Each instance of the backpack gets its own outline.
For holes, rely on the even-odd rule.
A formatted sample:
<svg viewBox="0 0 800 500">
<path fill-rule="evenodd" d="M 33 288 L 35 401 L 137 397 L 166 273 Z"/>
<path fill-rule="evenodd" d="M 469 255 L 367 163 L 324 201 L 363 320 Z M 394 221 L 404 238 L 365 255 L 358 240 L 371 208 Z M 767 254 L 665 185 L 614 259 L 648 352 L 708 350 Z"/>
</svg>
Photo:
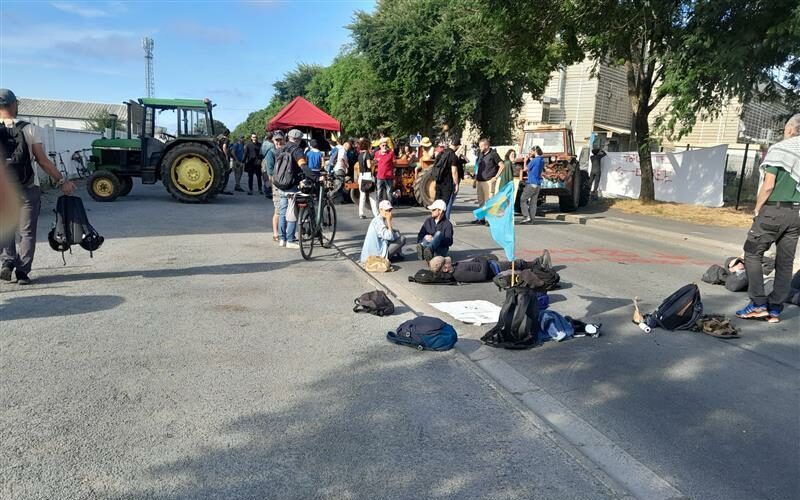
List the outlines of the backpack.
<svg viewBox="0 0 800 500">
<path fill-rule="evenodd" d="M 34 172 L 29 148 L 23 130 L 29 123 L 22 121 L 17 121 L 13 127 L 6 127 L 4 123 L 0 123 L 0 148 L 4 151 L 6 163 L 8 168 L 15 173 L 21 185 L 24 186 L 28 185 L 34 177 Z"/>
<path fill-rule="evenodd" d="M 488 346 L 509 349 L 528 349 L 541 344 L 538 337 L 539 327 L 539 309 L 535 291 L 525 287 L 512 287 L 507 290 L 505 301 L 500 312 L 497 324 L 480 339 Z"/>
<path fill-rule="evenodd" d="M 458 283 L 452 273 L 439 271 L 440 272 L 435 272 L 428 269 L 419 269 L 414 276 L 409 276 L 407 281 L 422 284 L 458 285 Z"/>
<path fill-rule="evenodd" d="M 394 305 L 385 292 L 378 290 L 375 291 L 367 292 L 354 300 L 355 306 L 352 310 L 357 313 L 362 312 L 367 312 L 374 315 L 381 316 L 390 315 L 394 313 L 395 309 Z"/>
<path fill-rule="evenodd" d="M 456 281 L 464 283 L 475 283 L 488 281 L 494 274 L 490 267 L 489 260 L 485 257 L 476 257 L 469 260 L 456 262 L 453 267 L 453 276 Z"/>
<path fill-rule="evenodd" d="M 275 159 L 273 170 L 273 175 L 271 179 L 274 186 L 281 190 L 287 190 L 296 186 L 299 181 L 299 169 L 295 168 L 292 156 L 297 146 L 292 145 L 283 147 Z"/>
<path fill-rule="evenodd" d="M 383 257 L 370 255 L 364 265 L 364 269 L 369 272 L 389 272 L 393 269 L 389 260 Z"/>
<path fill-rule="evenodd" d="M 652 314 L 645 316 L 644 320 L 649 327 L 660 327 L 670 330 L 683 330 L 691 328 L 697 320 L 703 313 L 703 305 L 701 301 L 700 292 L 696 284 L 689 284 L 682 287 L 667 298 L 663 302 Z"/>
<path fill-rule="evenodd" d="M 428 350 L 443 351 L 451 349 L 457 342 L 457 333 L 451 325 L 437 318 L 425 316 L 421 316 L 404 322 L 394 331 L 387 332 L 387 340 L 396 344 L 414 347 L 419 350 Z"/>
<path fill-rule="evenodd" d="M 514 281 L 512 284 L 512 274 L 511 269 L 499 272 L 492 280 L 497 287 L 502 290 L 517 286 L 524 287 L 541 291 L 548 291 L 558 288 L 560 280 L 559 274 L 551 269 L 546 270 L 538 267 L 534 267 L 529 269 L 517 270 L 514 273 Z"/>
<path fill-rule="evenodd" d="M 93 257 L 93 252 L 97 250 L 102 246 L 104 239 L 93 227 L 89 222 L 82 201 L 79 197 L 62 195 L 58 198 L 55 211 L 56 217 L 53 226 L 48 234 L 48 241 L 52 249 L 62 253 L 62 259 L 66 265 L 64 254 L 67 250 L 71 250 L 71 246 L 76 244 L 90 252 L 90 257 Z"/>
</svg>

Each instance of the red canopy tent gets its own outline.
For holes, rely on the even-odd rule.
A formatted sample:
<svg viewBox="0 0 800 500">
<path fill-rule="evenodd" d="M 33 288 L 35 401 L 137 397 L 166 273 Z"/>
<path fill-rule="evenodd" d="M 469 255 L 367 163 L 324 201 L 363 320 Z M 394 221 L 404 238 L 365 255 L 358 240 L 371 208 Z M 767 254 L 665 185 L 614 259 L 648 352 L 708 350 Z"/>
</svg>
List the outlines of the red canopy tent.
<svg viewBox="0 0 800 500">
<path fill-rule="evenodd" d="M 320 129 L 328 131 L 339 131 L 341 123 L 303 98 L 298 96 L 283 108 L 273 119 L 269 121 L 267 128 L 269 130 L 297 128 L 305 128 Z"/>
</svg>

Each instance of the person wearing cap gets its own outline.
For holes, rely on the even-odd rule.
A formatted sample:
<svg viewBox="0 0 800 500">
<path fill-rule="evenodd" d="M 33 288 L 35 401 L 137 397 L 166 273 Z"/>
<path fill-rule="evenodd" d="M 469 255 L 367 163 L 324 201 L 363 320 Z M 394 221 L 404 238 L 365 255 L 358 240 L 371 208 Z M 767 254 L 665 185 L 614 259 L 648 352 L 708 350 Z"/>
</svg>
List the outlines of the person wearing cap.
<svg viewBox="0 0 800 500">
<path fill-rule="evenodd" d="M 273 147 L 268 150 L 264 159 L 265 167 L 265 174 L 268 178 L 272 177 L 274 173 L 275 159 L 277 155 L 285 145 L 285 137 L 282 131 L 277 130 L 272 133 L 272 143 Z M 279 232 L 279 218 L 281 199 L 281 190 L 273 185 L 272 200 L 274 209 L 272 219 L 273 241 L 277 243 L 280 241 Z"/>
<path fill-rule="evenodd" d="M 395 154 L 390 148 L 387 137 L 381 137 L 379 144 L 379 149 L 374 155 L 374 160 L 377 165 L 376 174 L 377 172 L 377 198 L 380 200 L 391 200 L 391 195 L 393 188 Z"/>
<path fill-rule="evenodd" d="M 449 147 L 445 148 L 443 152 L 437 156 L 433 169 L 434 176 L 436 180 L 436 199 L 445 200 L 447 205 L 445 216 L 449 221 L 452 206 L 459 189 L 459 160 L 455 150 L 460 144 L 460 139 L 453 139 Z"/>
<path fill-rule="evenodd" d="M 0 89 L 0 144 L 7 147 L 12 143 L 16 145 L 23 140 L 27 148 L 27 157 L 21 161 L 30 161 L 33 174 L 25 184 L 19 186 L 19 193 L 21 201 L 16 234 L 4 241 L 0 241 L 0 280 L 11 281 L 13 271 L 20 286 L 30 284 L 29 274 L 31 270 L 35 251 L 38 219 L 41 205 L 40 181 L 33 160 L 55 181 L 64 195 L 71 195 L 76 187 L 70 180 L 65 178 L 48 157 L 43 146 L 44 133 L 39 127 L 17 119 L 18 111 L 18 102 L 14 93 L 8 89 Z M 13 182 L 21 183 L 16 167 L 8 163 L 13 158 L 6 158 L 6 172 Z M 6 151 L 6 155 L 12 155 L 15 151 Z"/>
<path fill-rule="evenodd" d="M 450 247 L 453 243 L 453 235 L 454 231 L 451 223 L 446 217 L 446 205 L 443 200 L 437 199 L 432 204 L 427 207 L 431 212 L 431 217 L 427 218 L 423 224 L 418 234 L 417 243 L 417 253 L 420 260 L 430 261 L 435 256 L 439 256 L 446 257 Z"/>
<path fill-rule="evenodd" d="M 270 183 L 269 176 L 267 172 L 267 168 L 266 155 L 274 148 L 273 137 L 275 132 L 267 131 L 263 141 L 261 144 L 260 155 L 262 159 L 261 162 L 262 175 L 264 187 L 264 193 L 267 198 L 273 198 L 272 189 Z"/>
<path fill-rule="evenodd" d="M 306 156 L 301 145 L 303 134 L 299 129 L 291 129 L 287 135 L 288 141 L 285 148 L 290 155 L 292 162 L 292 169 L 296 172 L 294 185 L 284 190 L 281 190 L 279 216 L 279 245 L 288 248 L 299 248 L 295 234 L 296 230 L 297 216 L 294 197 L 288 193 L 298 193 L 298 186 L 303 177 L 314 180 L 316 175 L 308 168 Z"/>
<path fill-rule="evenodd" d="M 477 202 L 480 207 L 495 194 L 497 187 L 497 182 L 504 167 L 504 164 L 496 150 L 491 148 L 491 144 L 489 138 L 482 138 L 479 142 L 480 153 L 476 161 L 476 169 L 475 186 L 477 189 Z M 476 219 L 471 222 L 473 224 L 485 224 L 485 220 L 480 220 Z"/>
<path fill-rule="evenodd" d="M 322 167 L 322 162 L 323 154 L 319 148 L 319 142 L 315 139 L 312 138 L 309 142 L 309 148 L 305 152 L 306 158 L 308 162 L 309 169 L 313 171 L 318 177 L 321 171 Z"/>
<path fill-rule="evenodd" d="M 392 227 L 392 212 L 393 208 L 391 202 L 387 200 L 382 200 L 378 206 L 379 212 L 372 220 L 367 231 L 362 248 L 360 259 L 361 264 L 365 264 L 370 256 L 378 256 L 392 260 L 402 258 L 401 252 L 406 242 L 406 238 Z"/>
</svg>

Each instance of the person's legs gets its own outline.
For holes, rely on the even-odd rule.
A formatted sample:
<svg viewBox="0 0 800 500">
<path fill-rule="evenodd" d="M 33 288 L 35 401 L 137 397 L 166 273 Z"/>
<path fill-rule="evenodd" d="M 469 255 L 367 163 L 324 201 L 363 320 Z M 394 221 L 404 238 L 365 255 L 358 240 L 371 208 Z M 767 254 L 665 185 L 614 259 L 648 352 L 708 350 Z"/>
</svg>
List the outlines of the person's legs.
<svg viewBox="0 0 800 500">
<path fill-rule="evenodd" d="M 227 191 L 227 187 L 229 180 L 231 172 L 231 168 L 225 168 L 225 170 L 223 176 L 223 180 L 221 188 L 221 192 L 223 192 L 223 193 Z"/>
<path fill-rule="evenodd" d="M 782 217 L 782 227 L 784 231 L 777 240 L 776 245 L 775 273 L 773 290 L 768 298 L 769 311 L 781 312 L 783 304 L 789 296 L 791 288 L 793 264 L 798 240 L 800 236 L 800 215 L 796 207 L 781 207 Z"/>
<path fill-rule="evenodd" d="M 378 189 L 378 194 L 377 196 L 379 200 L 391 200 L 392 179 L 380 179 L 377 181 Z"/>
<path fill-rule="evenodd" d="M 526 185 L 523 190 L 520 199 L 521 214 L 526 220 L 530 218 L 530 194 L 531 192 L 530 185 Z"/>
<path fill-rule="evenodd" d="M 21 189 L 22 206 L 20 213 L 20 222 L 18 230 L 19 240 L 19 244 L 16 250 L 16 259 L 15 268 L 17 275 L 30 273 L 34 256 L 36 244 L 37 228 L 41 202 L 40 197 L 40 188 L 36 186 Z"/>
<path fill-rule="evenodd" d="M 363 190 L 359 189 L 359 205 L 358 210 L 359 216 L 363 218 L 365 217 L 364 212 L 365 205 L 367 201 L 368 192 L 366 194 Z"/>
<path fill-rule="evenodd" d="M 767 298 L 764 291 L 763 268 L 763 255 L 776 240 L 780 229 L 779 222 L 776 218 L 775 208 L 766 204 L 762 209 L 758 217 L 754 220 L 743 247 L 745 256 L 744 258 L 746 274 L 748 279 L 748 294 L 752 304 L 737 312 L 737 316 L 748 318 L 766 317 Z"/>
<path fill-rule="evenodd" d="M 377 193 L 374 191 L 370 193 L 369 198 L 370 203 L 373 216 L 374 217 L 375 217 L 379 214 L 378 208 Z"/>
<path fill-rule="evenodd" d="M 254 173 L 256 177 L 258 189 L 259 194 L 263 194 L 263 189 L 262 174 L 261 170 L 257 167 L 254 167 L 255 169 Z"/>
<path fill-rule="evenodd" d="M 273 239 L 280 239 L 279 223 L 280 217 L 281 198 L 282 194 L 281 191 L 276 188 L 273 191 L 273 214 L 272 219 Z"/>
<path fill-rule="evenodd" d="M 282 245 L 287 241 L 287 228 L 288 224 L 286 218 L 286 214 L 288 206 L 288 198 L 286 193 L 282 191 L 280 195 L 279 208 L 279 239 Z"/>
<path fill-rule="evenodd" d="M 243 176 L 243 172 L 244 168 L 243 163 L 234 160 L 234 167 L 235 189 L 237 191 L 243 191 L 243 188 L 241 186 L 241 180 Z"/>
<path fill-rule="evenodd" d="M 526 185 L 525 191 L 529 192 L 528 193 L 528 203 L 527 201 L 528 209 L 528 218 L 532 221 L 535 219 L 537 211 L 538 201 L 538 197 L 540 186 Z"/>
<path fill-rule="evenodd" d="M 286 213 L 286 231 L 287 243 L 296 243 L 296 235 L 297 215 L 298 215 L 294 197 L 290 197 L 288 201 Z M 293 192 L 297 192 L 296 188 Z"/>
<path fill-rule="evenodd" d="M 393 256 L 400 255 L 402 250 L 406 243 L 406 238 L 395 231 L 396 236 L 395 240 L 388 244 L 388 253 L 387 258 L 391 259 Z"/>
<path fill-rule="evenodd" d="M 477 181 L 477 202 L 479 206 L 483 206 L 486 201 L 490 198 L 489 194 L 490 190 L 489 183 L 488 181 Z"/>
<path fill-rule="evenodd" d="M 446 210 L 445 215 L 448 220 L 450 220 L 452 208 L 453 208 L 456 197 L 456 193 L 452 193 L 449 198 L 447 202 L 447 206 Z"/>
<path fill-rule="evenodd" d="M 253 171 L 248 169 L 247 171 L 248 177 L 248 194 L 252 194 L 253 192 L 253 183 L 254 173 Z"/>
</svg>

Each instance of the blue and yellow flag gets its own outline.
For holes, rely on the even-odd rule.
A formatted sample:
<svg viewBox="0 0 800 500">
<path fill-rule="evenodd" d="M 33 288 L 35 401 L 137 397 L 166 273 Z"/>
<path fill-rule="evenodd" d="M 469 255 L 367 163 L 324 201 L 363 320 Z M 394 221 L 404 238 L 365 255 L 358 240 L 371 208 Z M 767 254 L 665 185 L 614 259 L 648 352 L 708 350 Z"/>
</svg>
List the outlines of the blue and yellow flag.
<svg viewBox="0 0 800 500">
<path fill-rule="evenodd" d="M 502 189 L 491 198 L 485 202 L 483 206 L 473 211 L 474 216 L 478 219 L 486 219 L 490 225 L 490 231 L 493 238 L 504 250 L 509 261 L 513 261 L 515 256 L 514 211 L 514 182 L 507 182 Z"/>
</svg>

